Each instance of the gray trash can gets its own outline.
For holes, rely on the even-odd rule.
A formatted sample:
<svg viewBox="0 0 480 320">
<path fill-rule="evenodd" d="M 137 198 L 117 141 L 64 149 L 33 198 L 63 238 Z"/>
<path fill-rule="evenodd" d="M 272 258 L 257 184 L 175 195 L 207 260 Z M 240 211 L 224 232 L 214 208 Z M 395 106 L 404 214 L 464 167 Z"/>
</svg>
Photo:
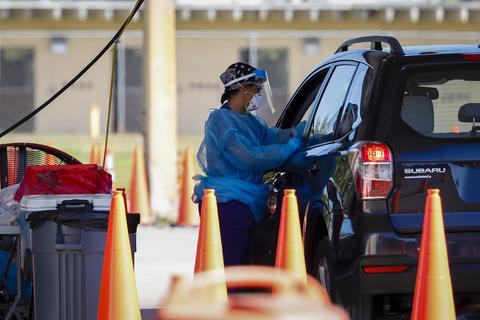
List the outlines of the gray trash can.
<svg viewBox="0 0 480 320">
<path fill-rule="evenodd" d="M 51 209 L 52 204 L 39 210 L 44 199 L 37 197 L 28 201 L 22 200 L 22 210 L 28 211 L 26 215 L 30 230 L 30 245 L 33 261 L 34 309 L 35 320 L 88 320 L 97 318 L 98 303 L 110 202 L 111 197 L 103 195 L 83 195 L 81 196 L 43 196 L 50 200 L 55 197 L 56 209 Z M 136 249 L 136 228 L 139 222 L 139 215 L 127 214 L 133 260 Z"/>
</svg>

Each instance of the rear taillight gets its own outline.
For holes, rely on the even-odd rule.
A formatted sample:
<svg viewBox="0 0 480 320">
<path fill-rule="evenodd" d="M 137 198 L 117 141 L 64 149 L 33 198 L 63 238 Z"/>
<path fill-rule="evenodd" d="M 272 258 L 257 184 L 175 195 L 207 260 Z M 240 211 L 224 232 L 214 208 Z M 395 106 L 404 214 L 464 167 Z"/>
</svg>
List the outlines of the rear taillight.
<svg viewBox="0 0 480 320">
<path fill-rule="evenodd" d="M 466 54 L 462 55 L 464 59 L 464 60 L 471 61 L 480 61 L 480 55 L 478 54 Z"/>
<path fill-rule="evenodd" d="M 386 144 L 378 142 L 373 142 L 363 141 L 357 143 L 350 148 L 348 152 L 348 156 L 350 167 L 352 171 L 358 196 L 362 199 L 383 199 L 387 198 L 392 189 L 393 183 L 393 161 L 392 152 Z"/>
</svg>

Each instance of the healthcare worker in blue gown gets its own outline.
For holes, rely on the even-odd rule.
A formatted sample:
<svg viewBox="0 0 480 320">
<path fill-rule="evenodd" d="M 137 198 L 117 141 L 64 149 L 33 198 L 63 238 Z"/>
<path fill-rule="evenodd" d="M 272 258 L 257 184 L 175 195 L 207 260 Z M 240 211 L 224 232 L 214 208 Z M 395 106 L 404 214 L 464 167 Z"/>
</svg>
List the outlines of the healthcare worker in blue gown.
<svg viewBox="0 0 480 320">
<path fill-rule="evenodd" d="M 205 135 L 197 155 L 197 159 L 205 175 L 195 177 L 198 182 L 194 189 L 193 200 L 201 205 L 204 189 L 214 189 L 217 199 L 224 260 L 225 266 L 250 264 L 250 236 L 254 223 L 262 218 L 265 208 L 269 185 L 262 183 L 261 179 L 266 170 L 280 167 L 300 145 L 300 132 L 304 128 L 285 129 L 269 128 L 264 120 L 250 113 L 259 108 L 271 108 L 271 94 L 266 71 L 257 69 L 241 62 L 230 65 L 220 77 L 225 89 L 221 99 L 221 107 L 211 112 L 205 125 Z"/>
</svg>

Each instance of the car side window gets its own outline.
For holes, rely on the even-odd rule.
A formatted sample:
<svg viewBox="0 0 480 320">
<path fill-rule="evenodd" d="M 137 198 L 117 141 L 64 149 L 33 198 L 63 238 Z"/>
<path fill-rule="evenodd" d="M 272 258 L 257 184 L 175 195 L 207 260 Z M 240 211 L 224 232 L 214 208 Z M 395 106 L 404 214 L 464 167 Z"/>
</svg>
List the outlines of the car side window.
<svg viewBox="0 0 480 320">
<path fill-rule="evenodd" d="M 308 121 L 308 120 L 313 111 L 314 112 L 316 101 L 317 103 L 317 97 L 320 89 L 325 79 L 328 70 L 324 70 L 318 74 L 315 85 L 314 90 L 311 91 L 309 98 L 305 102 L 305 110 L 301 119 L 297 120 L 297 123 L 303 121 Z"/>
<path fill-rule="evenodd" d="M 284 115 L 282 117 L 281 128 L 288 128 L 293 126 L 303 120 L 307 120 L 313 111 L 316 101 L 317 96 L 328 72 L 329 68 L 324 68 L 318 72 L 300 87 L 288 105 Z"/>
<path fill-rule="evenodd" d="M 315 115 L 313 121 L 308 137 L 308 146 L 319 144 L 326 142 L 331 141 L 335 138 L 335 128 L 344 104 L 346 97 L 348 91 L 357 67 L 356 65 L 340 65 L 335 67 L 335 68 L 323 93 Z"/>
<path fill-rule="evenodd" d="M 373 71 L 366 65 L 360 63 L 351 86 L 345 105 L 343 109 L 341 118 L 338 124 L 336 137 L 340 138 L 344 136 L 354 129 L 360 124 L 370 89 L 371 79 L 373 75 Z"/>
</svg>

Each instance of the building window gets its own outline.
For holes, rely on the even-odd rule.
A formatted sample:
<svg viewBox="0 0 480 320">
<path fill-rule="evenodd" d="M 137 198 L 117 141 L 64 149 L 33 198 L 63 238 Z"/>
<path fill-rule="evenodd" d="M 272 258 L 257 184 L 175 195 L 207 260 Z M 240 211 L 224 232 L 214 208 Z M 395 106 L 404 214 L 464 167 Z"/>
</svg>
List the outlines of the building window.
<svg viewBox="0 0 480 320">
<path fill-rule="evenodd" d="M 29 48 L 0 48 L 0 110 L 1 114 L 0 121 L 0 130 L 4 130 L 34 110 L 34 73 L 33 69 L 34 59 L 34 50 Z M 31 119 L 17 129 L 16 132 L 32 132 L 34 129 L 34 120 Z"/>
<path fill-rule="evenodd" d="M 137 133 L 142 133 L 144 130 L 145 115 L 144 94 L 144 68 L 143 49 L 139 48 L 120 48 L 118 52 L 117 81 L 116 86 L 115 123 L 116 131 L 120 133 L 124 132 Z"/>
</svg>

